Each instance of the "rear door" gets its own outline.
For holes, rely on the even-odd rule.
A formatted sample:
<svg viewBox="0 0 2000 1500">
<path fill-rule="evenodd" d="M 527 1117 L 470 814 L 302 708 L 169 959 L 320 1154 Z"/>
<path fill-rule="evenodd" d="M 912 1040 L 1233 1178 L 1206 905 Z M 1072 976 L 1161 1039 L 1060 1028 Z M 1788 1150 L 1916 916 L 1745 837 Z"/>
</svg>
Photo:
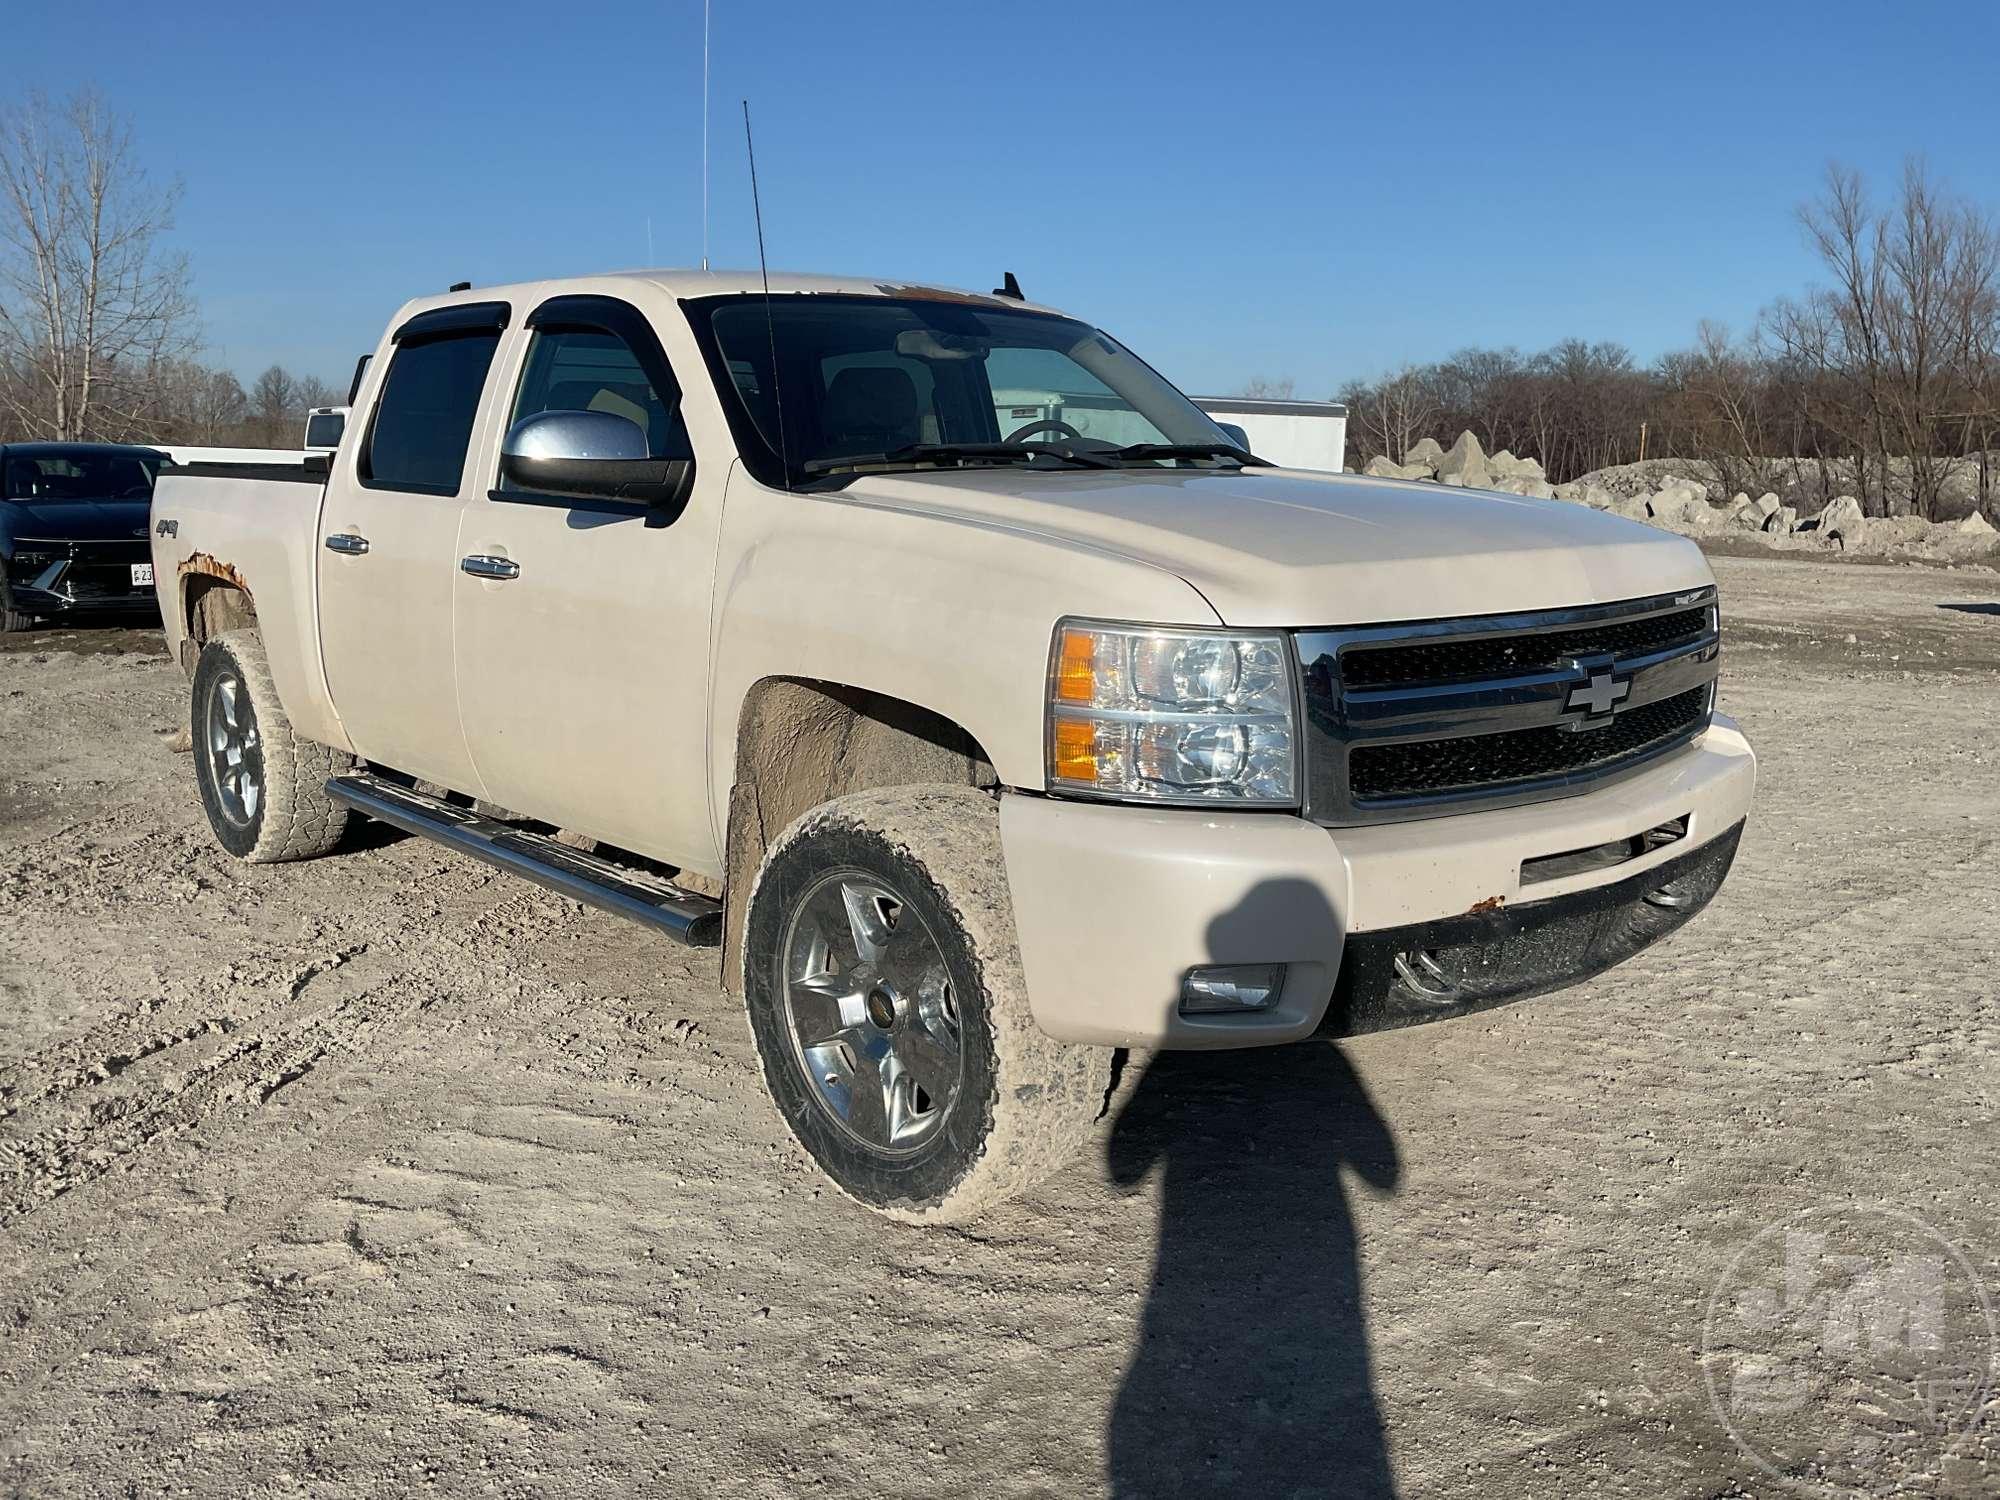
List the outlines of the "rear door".
<svg viewBox="0 0 2000 1500">
<path fill-rule="evenodd" d="M 458 530 L 482 400 L 511 309 L 502 301 L 432 308 L 399 326 L 360 434 L 335 453 L 321 517 L 318 559 L 320 638 L 331 698 L 354 747 L 364 757 L 450 788 L 475 793 L 480 789 L 457 709 L 452 608 L 459 559 Z"/>
<path fill-rule="evenodd" d="M 655 457 L 684 457 L 691 449 L 680 409 L 681 385 L 655 330 L 636 306 L 614 297 L 570 295 L 549 299 L 529 314 L 517 375 L 482 476 L 463 508 L 458 551 L 484 572 L 461 572 L 455 580 L 458 695 L 484 795 L 508 808 L 658 858 L 712 873 L 720 865 L 708 806 L 705 715 L 708 638 L 716 534 L 728 464 L 722 456 L 698 456 L 690 498 L 676 511 L 632 501 L 565 497 L 510 486 L 498 472 L 499 434 L 524 417 L 552 409 L 612 412 L 641 426 Z"/>
</svg>

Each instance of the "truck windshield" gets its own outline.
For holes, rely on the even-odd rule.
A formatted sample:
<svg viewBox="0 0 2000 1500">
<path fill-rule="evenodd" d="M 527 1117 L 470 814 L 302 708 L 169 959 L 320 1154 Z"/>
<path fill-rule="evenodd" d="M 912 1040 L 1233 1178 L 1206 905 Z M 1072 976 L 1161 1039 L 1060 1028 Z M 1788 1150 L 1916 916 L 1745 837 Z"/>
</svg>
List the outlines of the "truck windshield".
<svg viewBox="0 0 2000 1500">
<path fill-rule="evenodd" d="M 703 299 L 689 309 L 728 399 L 735 398 L 739 442 L 753 434 L 763 453 L 745 453 L 753 468 L 797 482 L 863 470 L 1024 464 L 1083 472 L 1127 464 L 1232 465 L 1247 458 L 1209 418 L 1154 370 L 1104 333 L 1078 321 L 971 299 L 783 294 Z"/>
</svg>

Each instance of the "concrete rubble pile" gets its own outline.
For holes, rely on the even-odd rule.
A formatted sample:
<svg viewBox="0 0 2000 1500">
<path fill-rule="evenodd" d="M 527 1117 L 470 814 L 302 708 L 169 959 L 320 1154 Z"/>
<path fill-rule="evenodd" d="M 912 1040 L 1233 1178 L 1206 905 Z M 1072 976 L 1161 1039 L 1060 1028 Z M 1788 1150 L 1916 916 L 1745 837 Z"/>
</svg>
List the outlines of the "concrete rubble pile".
<svg viewBox="0 0 2000 1500">
<path fill-rule="evenodd" d="M 1429 482 L 1581 504 L 1696 538 L 1751 540 L 1776 550 L 1837 551 L 1912 561 L 2000 561 L 2000 533 L 1974 508 L 1961 519 L 1934 523 L 1915 516 L 1868 517 L 1855 497 L 1841 494 L 1815 515 L 1803 517 L 1773 492 L 1753 498 L 1741 491 L 1720 505 L 1710 500 L 1707 486 L 1670 460 L 1624 466 L 1551 487 L 1540 462 L 1503 450 L 1489 455 L 1469 429 L 1447 450 L 1427 436 L 1410 448 L 1400 463 L 1383 455 L 1369 460 L 1362 472 L 1373 477 Z"/>
</svg>

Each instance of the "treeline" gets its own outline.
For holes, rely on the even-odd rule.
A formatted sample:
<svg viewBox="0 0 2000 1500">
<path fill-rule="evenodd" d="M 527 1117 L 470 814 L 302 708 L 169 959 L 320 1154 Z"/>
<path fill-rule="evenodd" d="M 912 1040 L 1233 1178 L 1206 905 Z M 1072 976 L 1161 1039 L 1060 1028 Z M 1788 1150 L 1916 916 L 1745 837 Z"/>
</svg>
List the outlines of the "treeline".
<svg viewBox="0 0 2000 1500">
<path fill-rule="evenodd" d="M 347 393 L 316 377 L 299 377 L 277 364 L 266 369 L 246 392 L 234 374 L 187 359 L 161 362 L 134 384 L 139 397 L 128 415 L 100 408 L 95 429 L 77 435 L 104 440 L 221 446 L 296 448 L 301 445 L 307 412 L 314 407 L 343 404 Z M 19 437 L 53 434 L 22 432 Z"/>
<path fill-rule="evenodd" d="M 163 246 L 179 196 L 178 185 L 155 186 L 134 154 L 130 131 L 95 91 L 85 90 L 59 103 L 38 94 L 0 112 L 0 441 L 36 439 L 125 441 L 296 447 L 310 406 L 339 403 L 345 391 L 273 365 L 246 392 L 235 375 L 205 363 L 187 260 Z"/>
<path fill-rule="evenodd" d="M 1729 490 L 1852 493 L 1875 515 L 1909 511 L 1935 521 L 1973 467 L 1972 494 L 1990 517 L 2000 496 L 2000 476 L 1991 472 L 2000 440 L 2000 239 L 1988 214 L 1939 188 L 1913 161 L 1891 202 L 1876 204 L 1855 172 L 1832 169 L 1821 196 L 1800 211 L 1801 226 L 1828 273 L 1824 285 L 1773 303 L 1740 339 L 1716 324 L 1702 324 L 1694 345 L 1643 367 L 1623 345 L 1571 339 L 1543 351 L 1467 349 L 1435 363 L 1404 368 L 1376 381 L 1353 381 L 1334 397 L 1348 405 L 1350 466 L 1379 454 L 1397 458 L 1426 435 L 1446 445 L 1468 428 L 1488 447 L 1539 459 L 1554 483 L 1643 458 L 1683 458 L 1712 464 Z"/>
</svg>

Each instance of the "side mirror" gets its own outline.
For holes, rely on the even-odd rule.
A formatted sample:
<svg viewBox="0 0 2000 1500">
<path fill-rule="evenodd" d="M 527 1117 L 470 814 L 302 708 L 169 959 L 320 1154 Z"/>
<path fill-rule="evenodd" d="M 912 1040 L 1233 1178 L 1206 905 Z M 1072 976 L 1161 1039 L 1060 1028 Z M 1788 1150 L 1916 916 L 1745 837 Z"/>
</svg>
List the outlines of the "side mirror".
<svg viewBox="0 0 2000 1500">
<path fill-rule="evenodd" d="M 1217 427 L 1245 453 L 1253 452 L 1246 431 L 1241 425 L 1225 422 L 1216 422 Z"/>
<path fill-rule="evenodd" d="M 514 488 L 551 495 L 629 500 L 660 508 L 684 503 L 693 478 L 693 457 L 652 457 L 644 430 L 626 417 L 607 412 L 551 410 L 524 417 L 508 431 L 501 448 L 502 479 Z"/>
</svg>

